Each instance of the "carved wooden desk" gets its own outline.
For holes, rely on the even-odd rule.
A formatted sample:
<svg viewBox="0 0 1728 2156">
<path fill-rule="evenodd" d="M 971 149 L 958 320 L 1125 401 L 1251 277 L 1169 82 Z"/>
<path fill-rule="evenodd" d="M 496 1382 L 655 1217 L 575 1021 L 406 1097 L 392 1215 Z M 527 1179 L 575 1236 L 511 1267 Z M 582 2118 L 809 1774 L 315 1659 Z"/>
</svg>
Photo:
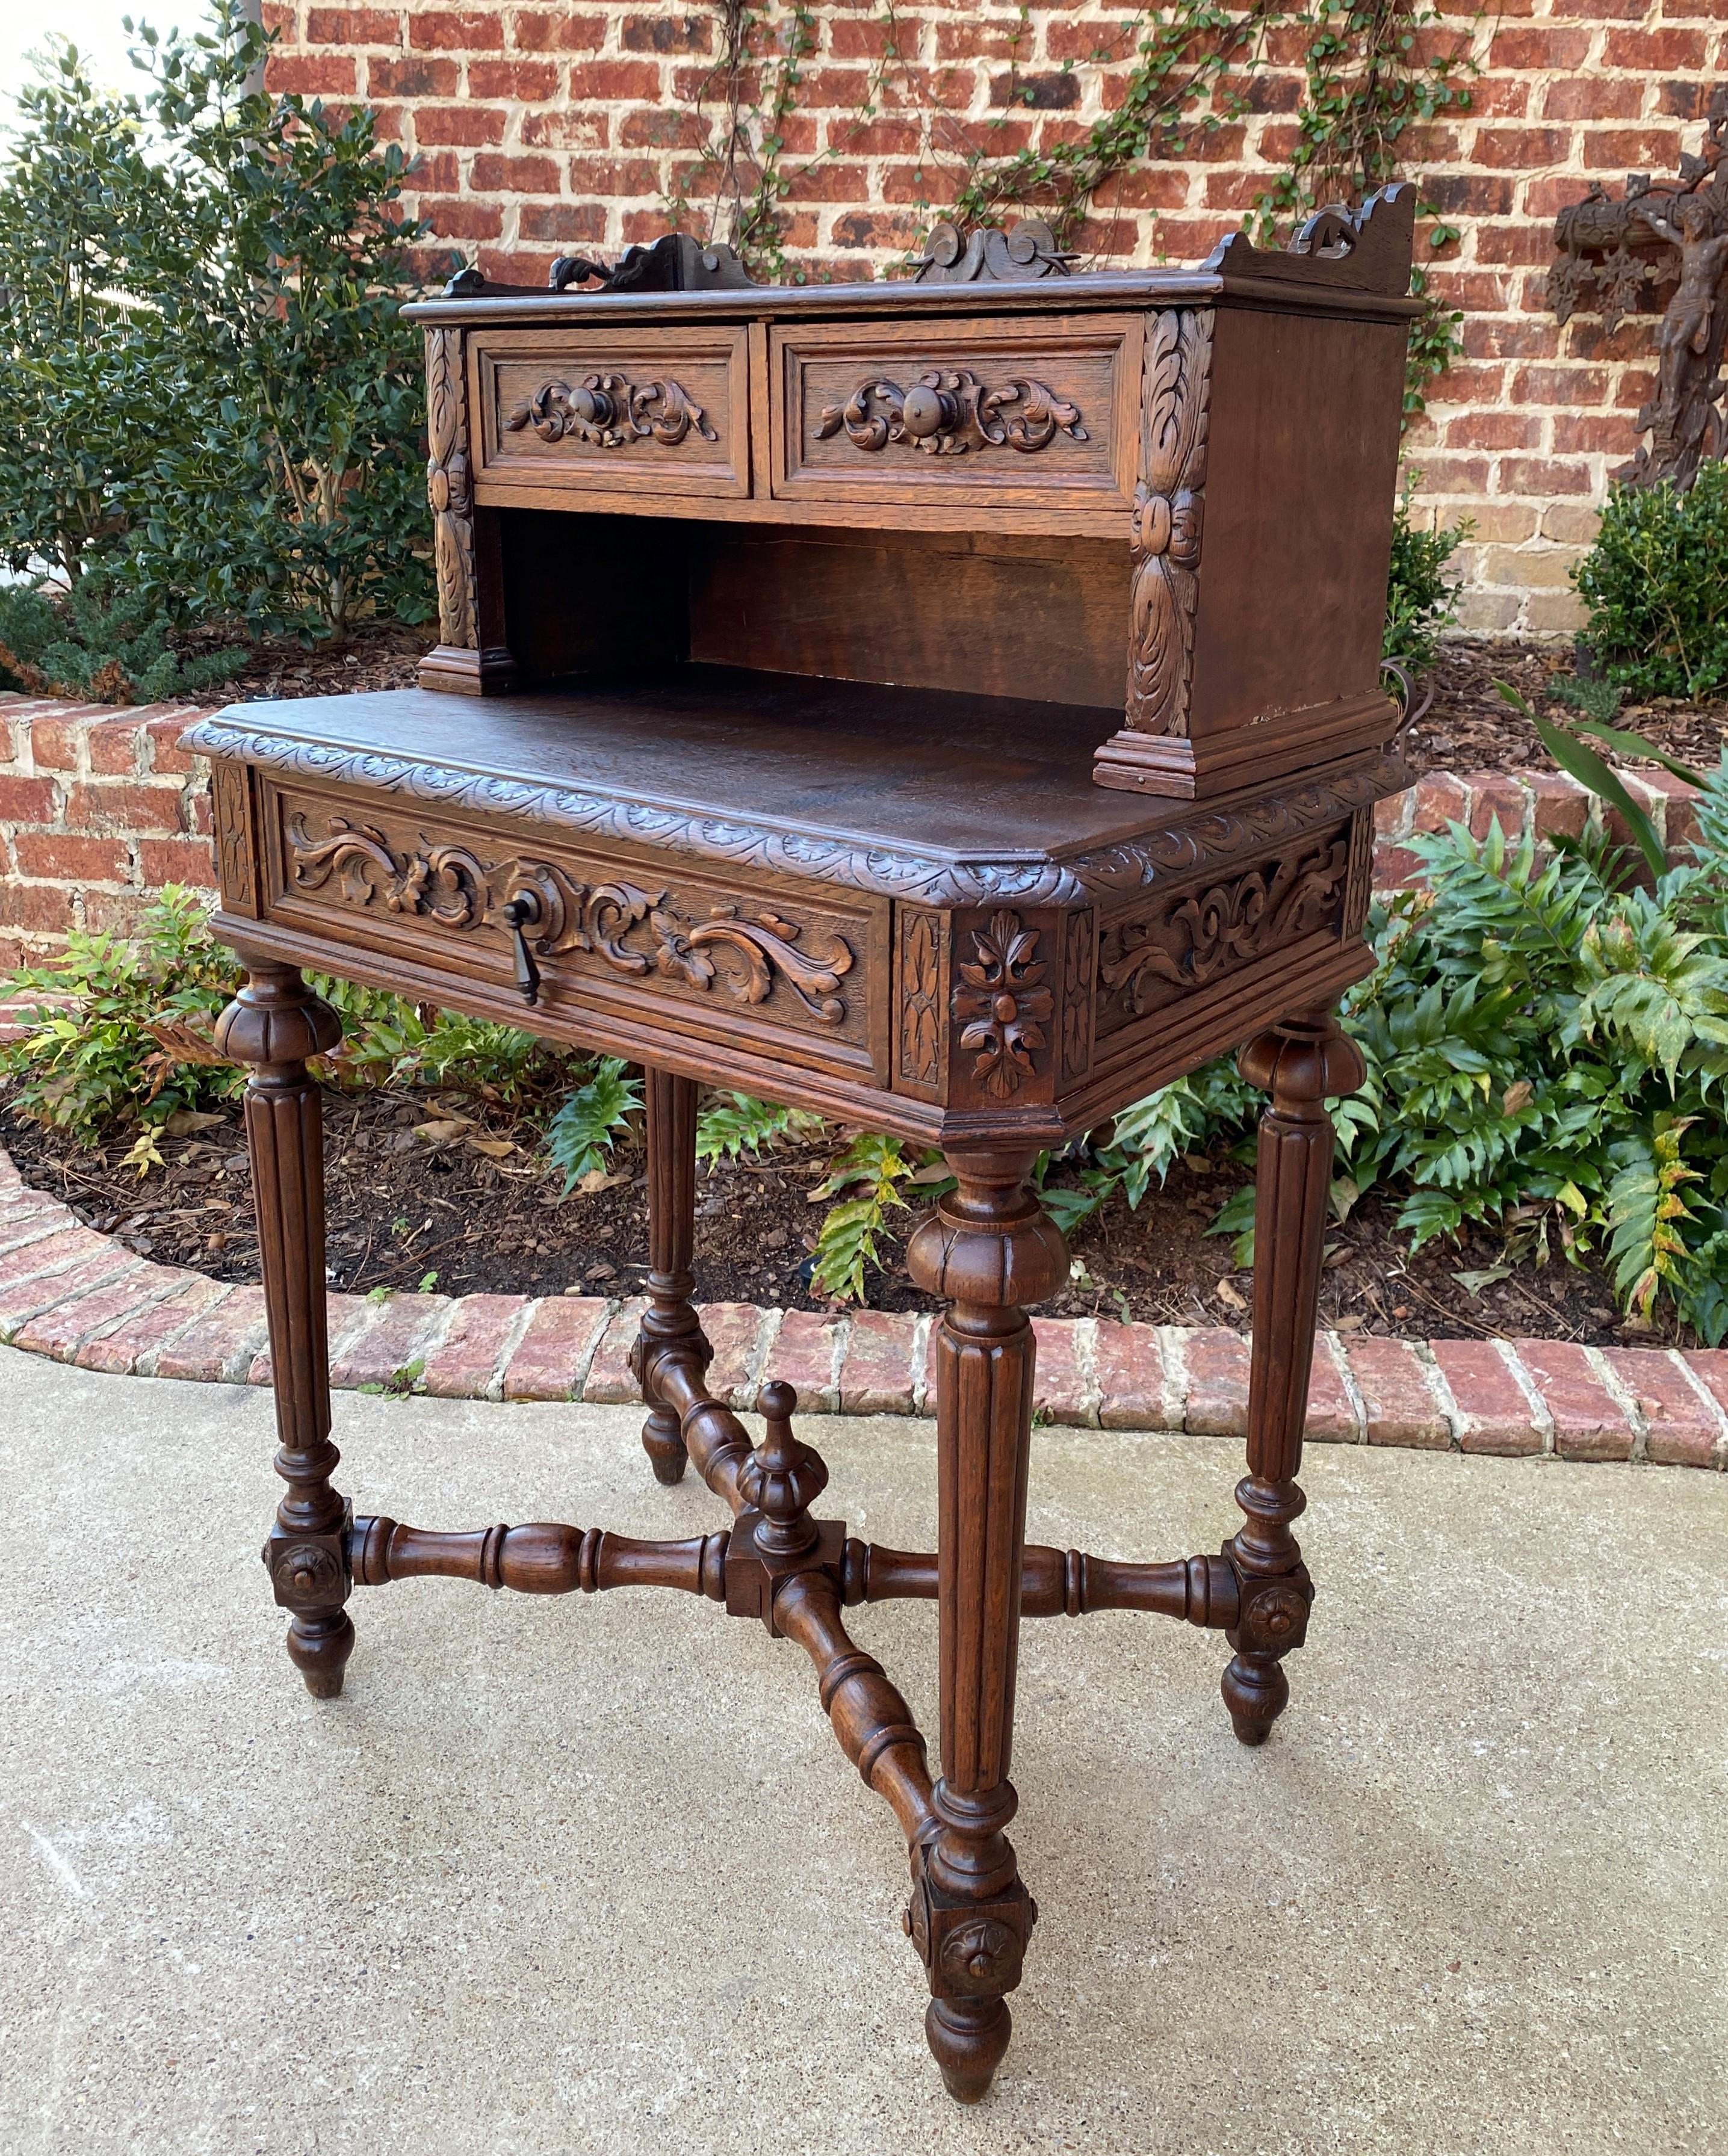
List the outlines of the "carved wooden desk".
<svg viewBox="0 0 1728 2156">
<path fill-rule="evenodd" d="M 434 1573 L 539 1594 L 653 1584 L 705 1595 L 805 1649 L 841 1745 L 905 1830 L 913 1878 L 906 1927 L 929 1976 L 928 2041 L 954 2096 L 975 2101 L 1001 2059 L 1034 1909 L 1005 1833 L 1016 1804 L 1008 1775 L 1019 1617 L 1129 1607 L 1225 1631 L 1224 1698 L 1242 1741 L 1261 1743 L 1288 1696 L 1280 1658 L 1302 1640 L 1313 1589 L 1292 1533 L 1333 1135 L 1324 1105 L 1360 1076 L 1329 1006 L 1363 972 L 1374 801 L 1402 782 L 1377 663 L 1401 398 L 1412 201 L 1400 190 L 1359 223 L 1329 214 L 1290 255 L 1229 245 L 1201 271 L 1070 277 L 1039 233 L 935 239 L 923 284 L 782 291 L 746 286 L 723 254 L 668 240 L 583 293 L 522 294 L 464 279 L 425 320 L 442 639 L 413 692 L 232 708 L 188 737 L 213 757 L 224 934 L 250 975 L 223 1022 L 228 1049 L 250 1065 L 248 1109 L 286 1491 L 265 1553 L 295 1661 L 315 1694 L 341 1690 L 353 1589 Z M 440 1533 L 353 1514 L 332 1484 L 318 1091 L 306 1062 L 336 1045 L 337 1020 L 301 979 L 306 963 L 645 1063 L 652 1268 L 637 1356 L 653 1471 L 671 1483 L 690 1462 L 736 1515 L 728 1532 L 658 1543 L 553 1524 Z M 1242 1040 L 1243 1069 L 1273 1095 L 1261 1131 L 1246 1521 L 1219 1553 L 1146 1564 L 1024 1545 L 1036 1304 L 1066 1276 L 1063 1240 L 1026 1185 L 1037 1154 Z M 958 1183 L 912 1238 L 912 1275 L 948 1308 L 930 1348 L 939 1418 L 939 1552 L 872 1548 L 813 1512 L 827 1471 L 793 1432 L 790 1389 L 765 1385 L 762 1443 L 704 1389 L 709 1353 L 693 1304 L 694 1123 L 699 1083 L 730 1085 L 942 1147 Z M 882 1668 L 848 1637 L 843 1608 L 907 1594 L 939 1603 L 941 1773 Z"/>
</svg>

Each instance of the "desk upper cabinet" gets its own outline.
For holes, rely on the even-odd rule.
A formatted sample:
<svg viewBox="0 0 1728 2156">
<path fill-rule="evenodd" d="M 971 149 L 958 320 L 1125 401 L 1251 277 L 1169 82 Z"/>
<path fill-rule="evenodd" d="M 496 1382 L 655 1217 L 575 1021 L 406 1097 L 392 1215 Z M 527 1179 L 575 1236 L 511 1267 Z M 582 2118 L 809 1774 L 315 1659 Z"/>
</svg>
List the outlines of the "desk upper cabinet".
<svg viewBox="0 0 1728 2156">
<path fill-rule="evenodd" d="M 916 281 L 780 289 L 750 285 L 728 252 L 671 238 L 635 255 L 592 292 L 512 289 L 464 272 L 444 298 L 409 310 L 425 324 L 441 641 L 421 670 L 424 685 L 480 694 L 650 668 L 710 665 L 1096 707 L 1098 783 L 1157 796 L 1221 796 L 1378 748 L 1395 722 L 1378 672 L 1407 328 L 1414 190 L 1396 187 L 1355 218 L 1331 211 L 1311 220 L 1289 251 L 1259 251 L 1236 236 L 1196 270 L 1072 275 L 1038 227 L 980 236 L 966 255 L 944 230 Z"/>
</svg>

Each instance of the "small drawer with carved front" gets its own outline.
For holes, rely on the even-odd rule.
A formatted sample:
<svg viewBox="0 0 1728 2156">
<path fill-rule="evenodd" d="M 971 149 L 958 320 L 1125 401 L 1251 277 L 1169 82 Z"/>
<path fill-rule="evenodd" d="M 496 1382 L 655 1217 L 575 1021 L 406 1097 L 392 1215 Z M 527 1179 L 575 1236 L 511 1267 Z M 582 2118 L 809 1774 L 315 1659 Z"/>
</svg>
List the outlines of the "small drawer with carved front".
<svg viewBox="0 0 1728 2156">
<path fill-rule="evenodd" d="M 640 848 L 439 814 L 427 818 L 409 805 L 265 780 L 260 790 L 265 918 L 384 964 L 393 984 L 419 996 L 442 991 L 490 1016 L 559 1028 L 638 1056 L 679 1037 L 773 1063 L 801 1065 L 871 1086 L 886 1079 L 887 900 L 758 872 L 735 874 Z"/>
<path fill-rule="evenodd" d="M 781 500 L 903 506 L 1030 509 L 1086 518 L 1128 511 L 1133 501 L 1143 326 L 1138 316 L 1084 316 L 875 326 L 854 323 L 776 328 L 770 332 L 772 492 Z"/>
<path fill-rule="evenodd" d="M 703 329 L 596 328 L 477 331 L 470 340 L 471 393 L 476 417 L 476 495 L 483 501 L 555 504 L 573 495 L 743 495 L 749 491 L 747 332 L 741 326 Z"/>
</svg>

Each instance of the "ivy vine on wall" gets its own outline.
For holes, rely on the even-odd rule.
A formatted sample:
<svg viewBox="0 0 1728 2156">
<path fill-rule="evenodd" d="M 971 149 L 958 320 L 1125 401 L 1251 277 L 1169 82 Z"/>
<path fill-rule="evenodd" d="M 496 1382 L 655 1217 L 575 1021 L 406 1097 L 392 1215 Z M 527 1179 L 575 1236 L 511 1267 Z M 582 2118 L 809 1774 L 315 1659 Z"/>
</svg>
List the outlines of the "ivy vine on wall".
<svg viewBox="0 0 1728 2156">
<path fill-rule="evenodd" d="M 882 46 L 854 116 L 861 126 L 887 106 L 922 121 L 919 211 L 971 224 L 1022 210 L 1045 218 L 1062 239 L 1083 241 L 1088 221 L 1109 215 L 1110 183 L 1145 162 L 1177 160 L 1252 109 L 1268 76 L 1300 66 L 1302 84 L 1288 162 L 1257 194 L 1243 223 L 1263 244 L 1285 237 L 1309 210 L 1340 200 L 1353 204 L 1402 172 L 1409 130 L 1470 105 L 1468 40 L 1446 28 L 1431 0 L 1167 0 L 1139 8 L 1087 60 L 1105 65 L 1133 59 L 1108 110 L 1079 132 L 1043 146 L 1002 147 L 1009 127 L 1047 96 L 1050 77 L 1025 78 L 1019 50 L 1031 19 L 1025 4 L 1011 46 L 1005 96 L 989 118 L 969 118 L 944 102 L 945 73 L 919 61 L 892 0 L 882 0 L 875 14 Z M 819 27 L 807 0 L 712 0 L 721 31 L 719 54 L 693 100 L 706 126 L 696 165 L 668 207 L 678 221 L 705 220 L 711 235 L 730 240 L 756 273 L 776 280 L 804 275 L 788 263 L 786 201 L 820 164 L 845 155 L 845 128 L 831 126 L 829 147 L 799 164 L 787 152 Z M 1411 333 L 1406 413 L 1421 413 L 1429 386 L 1460 350 L 1460 315 L 1443 306 L 1420 265 L 1412 287 L 1428 304 Z M 1430 252 L 1457 241 L 1458 233 L 1424 199 Z"/>
</svg>

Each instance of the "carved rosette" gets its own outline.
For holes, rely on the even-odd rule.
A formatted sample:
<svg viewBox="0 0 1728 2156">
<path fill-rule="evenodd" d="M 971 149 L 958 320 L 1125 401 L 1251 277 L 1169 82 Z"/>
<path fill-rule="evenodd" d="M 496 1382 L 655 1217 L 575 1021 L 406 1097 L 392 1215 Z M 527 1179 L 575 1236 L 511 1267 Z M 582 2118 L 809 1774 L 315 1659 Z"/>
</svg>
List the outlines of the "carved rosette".
<svg viewBox="0 0 1728 2156">
<path fill-rule="evenodd" d="M 995 1100 L 1007 1100 L 1040 1070 L 1040 1055 L 1047 1045 L 1044 1027 L 1054 1011 L 1052 990 L 1044 984 L 1049 967 L 1037 957 L 1041 932 L 1024 927 L 1018 914 L 1004 908 L 992 914 L 986 927 L 972 931 L 975 957 L 958 965 L 961 984 L 953 992 L 954 1018 L 961 1024 L 960 1046 L 974 1054 L 973 1075 Z"/>
<path fill-rule="evenodd" d="M 431 919 L 449 930 L 500 928 L 511 901 L 529 893 L 537 902 L 532 947 L 548 959 L 577 952 L 592 953 L 615 971 L 641 979 L 653 974 L 704 993 L 720 983 L 743 1003 L 759 1005 L 780 983 L 820 1026 L 839 1027 L 847 1014 L 839 984 L 856 963 L 853 951 L 837 933 L 820 953 L 798 948 L 802 927 L 764 907 L 748 917 L 724 910 L 692 918 L 676 905 L 668 890 L 644 891 L 621 879 L 593 886 L 578 882 L 553 864 L 521 858 L 489 865 L 465 847 L 449 843 L 393 849 L 383 830 L 333 817 L 326 836 L 316 837 L 297 812 L 284 825 L 289 872 L 293 889 L 311 893 L 333 884 L 347 903 Z"/>
<path fill-rule="evenodd" d="M 656 379 L 639 385 L 625 374 L 596 371 L 585 375 L 575 388 L 562 381 L 549 381 L 512 409 L 505 420 L 506 431 L 530 430 L 548 444 L 570 438 L 595 447 L 612 449 L 651 440 L 666 447 L 676 447 L 693 431 L 702 439 L 713 443 L 718 437 L 702 408 L 674 379 Z"/>
<path fill-rule="evenodd" d="M 1187 732 L 1195 612 L 1197 598 L 1207 445 L 1211 322 L 1210 315 L 1192 310 L 1167 310 L 1155 316 L 1145 352 L 1142 402 L 1142 477 L 1136 488 L 1130 530 L 1132 559 L 1130 655 L 1127 724 L 1142 732 L 1181 736 Z"/>
<path fill-rule="evenodd" d="M 1352 851 L 1347 831 L 1206 888 L 1170 896 L 1143 916 L 1111 927 L 1104 939 L 1098 970 L 1100 984 L 1118 1006 L 1118 1022 L 1140 1016 L 1170 998 L 1157 991 L 1160 982 L 1180 990 L 1192 989 L 1324 928 L 1340 925 Z"/>
<path fill-rule="evenodd" d="M 870 454 L 892 444 L 910 446 L 932 455 L 952 455 L 1005 446 L 1026 454 L 1042 450 L 1061 433 L 1079 444 L 1089 440 L 1077 407 L 1034 378 L 1016 377 L 991 389 L 966 369 L 936 368 L 923 373 L 908 390 L 884 377 L 862 381 L 843 403 L 823 408 L 815 430 L 816 439 L 828 439 L 843 430 L 854 446 Z"/>
<path fill-rule="evenodd" d="M 440 611 L 440 641 L 445 646 L 470 649 L 476 648 L 476 572 L 466 398 L 460 331 L 434 328 L 426 332 L 429 454 L 428 493 L 434 519 L 434 556 Z"/>
</svg>

